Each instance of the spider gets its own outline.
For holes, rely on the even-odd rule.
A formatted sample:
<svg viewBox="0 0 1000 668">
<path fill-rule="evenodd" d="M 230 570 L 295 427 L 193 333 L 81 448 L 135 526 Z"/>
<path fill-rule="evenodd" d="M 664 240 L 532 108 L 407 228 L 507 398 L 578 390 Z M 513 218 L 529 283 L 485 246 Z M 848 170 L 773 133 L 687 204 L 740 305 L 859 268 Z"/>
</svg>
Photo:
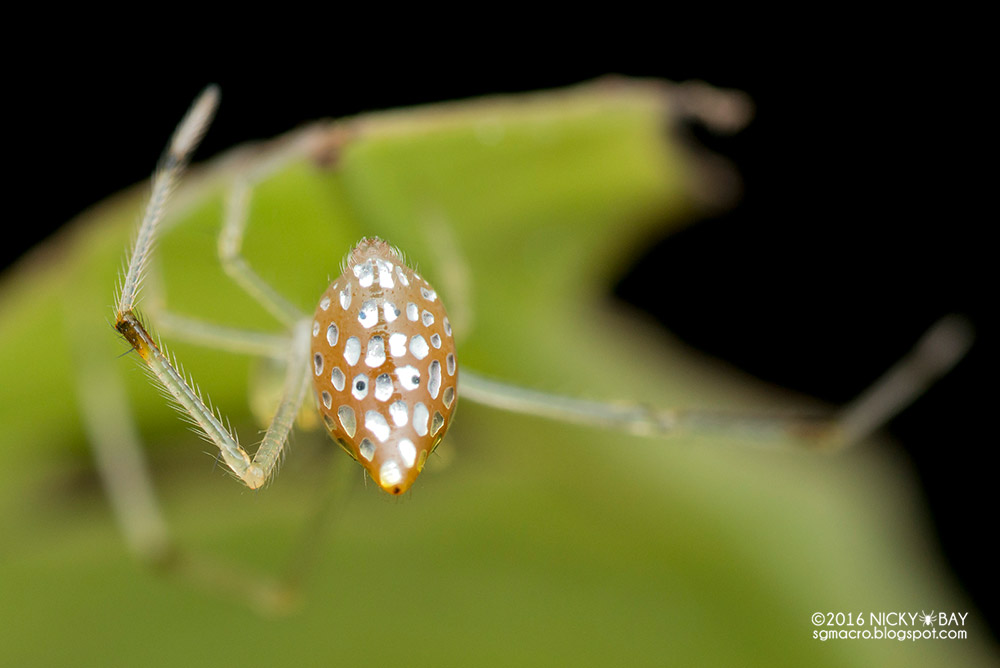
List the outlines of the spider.
<svg viewBox="0 0 1000 668">
<path fill-rule="evenodd" d="M 911 355 L 894 367 L 865 394 L 834 417 L 817 420 L 705 410 L 662 410 L 631 403 L 610 403 L 556 395 L 491 379 L 459 366 L 455 341 L 458 335 L 435 287 L 409 266 L 402 252 L 378 237 L 365 237 L 353 247 L 312 314 L 305 314 L 258 275 L 241 254 L 249 199 L 256 181 L 266 176 L 267 168 L 239 177 L 229 193 L 217 250 L 222 266 L 235 283 L 285 326 L 286 335 L 272 336 L 163 315 L 170 329 L 191 340 L 228 350 L 239 350 L 283 361 L 284 372 L 279 401 L 258 449 L 251 455 L 240 443 L 235 433 L 154 337 L 135 310 L 169 196 L 211 120 L 220 98 L 217 87 L 208 87 L 178 126 L 163 157 L 117 293 L 113 324 L 180 410 L 217 449 L 222 463 L 250 489 L 259 489 L 274 477 L 296 417 L 306 402 L 314 401 L 331 436 L 388 494 L 401 495 L 413 486 L 427 459 L 449 431 L 460 398 L 514 411 L 586 425 L 650 435 L 717 429 L 791 433 L 800 441 L 820 448 L 839 449 L 861 441 L 960 358 L 968 344 L 964 324 L 949 317 L 930 330 Z M 123 480 L 140 480 L 142 475 L 120 473 L 97 437 L 98 458 L 117 513 L 135 550 L 165 563 L 173 554 L 146 483 L 125 492 Z M 250 597 L 273 607 L 275 592 L 265 587 Z M 190 574 L 204 581 L 218 580 L 218 573 L 192 567 Z"/>
</svg>

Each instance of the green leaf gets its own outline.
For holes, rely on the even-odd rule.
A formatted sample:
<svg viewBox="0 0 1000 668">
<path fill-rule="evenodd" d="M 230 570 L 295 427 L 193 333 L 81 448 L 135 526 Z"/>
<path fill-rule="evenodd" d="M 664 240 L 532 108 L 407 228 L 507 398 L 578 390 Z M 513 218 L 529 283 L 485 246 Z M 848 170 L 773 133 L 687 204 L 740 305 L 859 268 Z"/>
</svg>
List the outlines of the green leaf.
<svg viewBox="0 0 1000 668">
<path fill-rule="evenodd" d="M 0 473 L 0 624 L 10 665 L 400 663 L 411 665 L 969 665 L 989 663 L 985 630 L 960 641 L 813 640 L 812 613 L 968 609 L 929 551 L 912 483 L 885 447 L 831 457 L 750 449 L 734 439 L 683 437 L 661 441 L 546 422 L 463 402 L 453 428 L 411 493 L 398 502 L 360 484 L 361 471 L 320 433 L 301 430 L 275 483 L 253 494 L 215 468 L 203 445 L 149 383 L 109 324 L 115 278 L 145 193 L 135 189 L 83 215 L 6 277 L 0 292 L 0 451 L 5 454 Z M 620 84 L 366 116 L 300 131 L 313 149 L 305 157 L 282 162 L 254 191 L 246 248 L 249 263 L 300 307 L 310 312 L 354 241 L 376 234 L 401 247 L 444 297 L 460 323 L 459 364 L 501 379 L 589 398 L 638 400 L 655 405 L 762 406 L 767 400 L 759 386 L 690 356 L 608 297 L 609 286 L 644 243 L 696 218 L 704 183 L 697 158 L 669 133 L 669 89 L 648 83 Z M 263 620 L 236 604 L 146 570 L 126 553 L 90 462 L 76 396 L 90 386 L 78 373 L 94 358 L 124 377 L 166 510 L 181 545 L 248 569 L 277 574 L 322 495 L 328 468 L 349 466 L 356 488 L 316 553 L 301 612 L 287 619 Z M 236 151 L 194 171 L 176 195 L 153 269 L 171 310 L 229 325 L 279 331 L 276 323 L 223 275 L 214 255 L 225 190 L 235 173 L 294 142 Z M 250 359 L 166 342 L 249 445 L 259 438 L 247 391 L 264 370 Z"/>
</svg>

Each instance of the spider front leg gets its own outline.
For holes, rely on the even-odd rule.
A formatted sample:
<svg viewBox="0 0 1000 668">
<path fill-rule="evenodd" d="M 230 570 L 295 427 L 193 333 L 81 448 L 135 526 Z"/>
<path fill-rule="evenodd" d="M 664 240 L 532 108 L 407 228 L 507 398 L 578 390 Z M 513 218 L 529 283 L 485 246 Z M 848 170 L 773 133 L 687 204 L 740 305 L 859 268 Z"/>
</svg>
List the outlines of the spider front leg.
<svg viewBox="0 0 1000 668">
<path fill-rule="evenodd" d="M 168 329 L 195 344 L 280 360 L 285 370 L 281 398 L 260 445 L 252 459 L 221 415 L 203 400 L 200 391 L 152 336 L 134 312 L 167 200 L 219 102 L 217 89 L 209 88 L 201 95 L 175 132 L 159 169 L 116 302 L 115 325 L 163 387 L 194 424 L 218 447 L 223 461 L 250 489 L 257 489 L 274 475 L 295 419 L 303 403 L 310 378 L 310 322 L 255 274 L 240 255 L 240 241 L 245 226 L 249 179 L 241 179 L 232 190 L 219 242 L 220 258 L 238 284 L 287 326 L 286 334 L 279 335 L 236 329 L 191 319 L 154 308 Z M 97 344 L 80 340 L 81 376 L 80 398 L 99 471 L 108 491 L 114 513 L 133 552 L 140 558 L 206 588 L 244 599 L 254 608 L 268 613 L 286 609 L 304 571 L 300 555 L 281 581 L 275 581 L 230 565 L 182 552 L 173 543 L 151 484 L 120 377 L 95 361 L 103 357 L 88 350 Z M 303 541 L 305 546 L 314 539 L 310 530 Z M 329 509 L 324 507 L 316 515 L 320 520 Z"/>
<path fill-rule="evenodd" d="M 222 421 L 221 416 L 210 408 L 177 366 L 160 348 L 135 314 L 134 309 L 168 195 L 182 172 L 209 122 L 218 103 L 218 90 L 213 87 L 203 93 L 175 132 L 154 182 L 152 194 L 140 227 L 117 302 L 115 322 L 116 328 L 140 356 L 156 379 L 205 435 L 218 447 L 223 461 L 251 490 L 261 487 L 273 473 L 297 413 L 304 399 L 308 380 L 309 334 L 307 322 L 296 317 L 296 312 L 254 274 L 240 257 L 238 241 L 245 225 L 238 208 L 231 205 L 220 246 L 227 246 L 227 266 L 234 267 L 233 275 L 267 307 L 277 311 L 285 320 L 293 322 L 291 340 L 286 359 L 286 375 L 280 404 L 260 446 L 253 458 L 240 445 L 236 436 Z M 236 243 L 228 243 L 224 239 L 235 236 Z M 236 197 L 246 197 L 238 189 Z"/>
</svg>

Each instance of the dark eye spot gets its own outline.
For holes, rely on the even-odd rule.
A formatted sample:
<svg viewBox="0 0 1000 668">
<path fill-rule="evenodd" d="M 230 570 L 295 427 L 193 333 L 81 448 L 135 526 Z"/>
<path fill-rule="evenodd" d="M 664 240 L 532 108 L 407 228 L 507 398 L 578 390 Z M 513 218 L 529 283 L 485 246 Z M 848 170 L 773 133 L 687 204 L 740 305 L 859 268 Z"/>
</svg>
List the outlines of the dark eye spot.
<svg viewBox="0 0 1000 668">
<path fill-rule="evenodd" d="M 364 391 L 365 387 L 365 385 L 364 381 L 358 381 L 356 385 L 356 389 L 359 391 Z"/>
<path fill-rule="evenodd" d="M 414 375 L 411 382 L 414 386 L 419 385 L 420 378 L 419 375 Z"/>
</svg>

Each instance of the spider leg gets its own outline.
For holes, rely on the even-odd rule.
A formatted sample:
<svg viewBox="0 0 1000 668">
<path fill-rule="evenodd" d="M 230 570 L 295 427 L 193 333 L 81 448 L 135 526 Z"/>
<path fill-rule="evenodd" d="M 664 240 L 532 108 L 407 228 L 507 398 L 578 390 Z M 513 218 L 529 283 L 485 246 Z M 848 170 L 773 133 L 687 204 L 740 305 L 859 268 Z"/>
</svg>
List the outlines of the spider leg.
<svg viewBox="0 0 1000 668">
<path fill-rule="evenodd" d="M 202 588 L 246 601 L 253 608 L 264 613 L 280 612 L 289 608 L 294 592 L 287 582 L 279 581 L 220 562 L 200 554 L 192 554 L 178 548 L 169 530 L 154 488 L 122 379 L 114 368 L 104 363 L 104 348 L 92 342 L 77 341 L 78 373 L 77 394 L 81 409 L 81 417 L 112 512 L 130 550 L 140 561 L 165 573 L 175 575 Z"/>
<path fill-rule="evenodd" d="M 293 344 L 291 333 L 273 333 L 226 326 L 166 310 L 163 306 L 162 291 L 157 281 L 150 281 L 148 285 L 153 298 L 147 300 L 147 311 L 161 334 L 170 340 L 181 341 L 198 346 L 238 355 L 245 355 L 271 362 L 261 368 L 274 370 L 274 375 L 269 371 L 266 383 L 255 391 L 251 388 L 250 398 L 255 414 L 262 423 L 268 422 L 279 402 L 280 383 L 286 372 L 286 359 Z M 300 427 L 313 425 L 311 410 L 303 409 L 298 416 Z"/>
<path fill-rule="evenodd" d="M 279 334 L 226 326 L 173 312 L 167 308 L 162 285 L 159 277 L 154 274 L 147 279 L 148 296 L 146 300 L 146 311 L 161 334 L 172 340 L 178 340 L 203 347 L 237 354 L 241 354 L 278 360 L 284 359 L 291 344 L 291 337 L 286 333 Z"/>
<path fill-rule="evenodd" d="M 928 389 L 931 385 L 950 371 L 964 356 L 972 345 L 974 335 L 972 324 L 959 315 L 948 315 L 936 322 L 919 340 L 910 353 L 893 366 L 856 398 L 840 410 L 836 416 L 837 435 L 834 444 L 843 447 L 862 441 L 889 421 Z"/>
<path fill-rule="evenodd" d="M 448 298 L 449 317 L 457 341 L 461 341 L 470 335 L 475 325 L 475 311 L 472 304 L 473 274 L 448 219 L 442 215 L 430 215 L 421 226 L 427 241 L 427 246 L 433 254 L 438 273 L 439 282 Z"/>
<path fill-rule="evenodd" d="M 311 322 L 250 270 L 240 253 L 250 179 L 243 179 L 234 187 L 219 243 L 220 255 L 233 279 L 289 327 L 284 336 L 227 327 L 167 312 L 158 298 L 152 300 L 157 319 L 168 330 L 193 343 L 282 361 L 285 372 L 280 401 L 253 459 L 243 448 L 225 422 L 202 398 L 199 390 L 149 333 L 134 311 L 148 266 L 167 199 L 214 112 L 219 92 L 209 87 L 196 102 L 175 133 L 154 180 L 150 202 L 142 220 L 116 302 L 116 329 L 123 335 L 167 393 L 217 447 L 229 468 L 249 487 L 256 490 L 274 475 L 295 419 L 303 403 L 311 377 L 310 358 Z M 286 577 L 279 581 L 179 550 L 174 544 L 155 494 L 122 381 L 115 370 L 102 363 L 108 356 L 98 342 L 76 336 L 81 381 L 78 390 L 85 426 L 111 506 L 131 550 L 142 560 L 206 588 L 241 598 L 263 612 L 285 611 L 293 600 L 294 588 L 302 578 L 308 561 L 296 555 Z M 330 515 L 326 503 L 308 529 Z M 307 534 L 302 544 L 312 544 L 316 538 Z"/>
<path fill-rule="evenodd" d="M 249 206 L 253 183 L 267 175 L 267 170 L 260 169 L 255 173 L 238 176 L 231 187 L 226 203 L 224 223 L 218 239 L 218 253 L 221 265 L 229 277 L 279 321 L 290 327 L 303 318 L 304 314 L 280 294 L 253 270 L 242 254 L 242 244 L 248 221 Z"/>
<path fill-rule="evenodd" d="M 172 339 L 182 340 L 203 347 L 239 354 L 283 360 L 292 344 L 291 337 L 287 336 L 224 326 L 159 309 L 150 309 L 151 313 L 161 333 Z"/>
<path fill-rule="evenodd" d="M 133 311 L 146 270 L 167 199 L 213 115 L 218 102 L 218 89 L 210 86 L 196 101 L 174 134 L 154 182 L 153 191 L 140 227 L 117 302 L 116 328 L 139 354 L 155 378 L 201 431 L 218 447 L 225 463 L 251 490 L 261 487 L 274 471 L 296 415 L 305 397 L 308 379 L 309 324 L 297 311 L 277 295 L 252 272 L 239 255 L 239 243 L 224 243 L 236 280 L 247 282 L 251 291 L 263 284 L 268 290 L 258 293 L 263 304 L 276 308 L 281 304 L 288 306 L 282 317 L 292 329 L 291 343 L 286 352 L 286 374 L 280 404 L 253 459 L 241 446 L 236 437 L 222 421 L 221 415 L 211 409 L 169 356 L 165 354 Z M 239 241 L 246 223 L 239 206 L 245 195 L 237 187 L 236 204 L 228 214 L 222 237 Z"/>
<path fill-rule="evenodd" d="M 299 534 L 297 543 L 289 554 L 289 559 L 282 574 L 282 582 L 286 591 L 293 595 L 302 590 L 308 575 L 316 570 L 317 563 L 324 553 L 323 547 L 326 539 L 332 532 L 331 524 L 343 514 L 352 493 L 356 488 L 358 480 L 367 480 L 360 476 L 355 463 L 347 458 L 338 456 L 334 465 L 330 467 L 329 478 L 324 486 L 324 492 Z"/>
<path fill-rule="evenodd" d="M 459 386 L 461 396 L 472 401 L 502 409 L 576 424 L 623 430 L 640 435 L 664 436 L 678 432 L 736 432 L 771 441 L 788 439 L 820 449 L 839 450 L 862 442 L 910 404 L 938 379 L 950 371 L 970 348 L 973 336 L 970 324 L 959 316 L 950 315 L 940 320 L 926 332 L 910 353 L 894 365 L 856 399 L 832 415 L 813 417 L 794 415 L 739 413 L 698 409 L 656 409 L 634 403 L 612 403 L 563 396 L 526 388 L 486 378 L 466 369 L 462 370 Z"/>
<path fill-rule="evenodd" d="M 138 431 L 131 414 L 123 382 L 111 365 L 94 362 L 102 359 L 102 355 L 87 355 L 84 342 L 77 342 L 77 394 L 83 425 L 94 454 L 96 464 L 116 520 L 132 552 L 145 561 L 155 563 L 162 562 L 171 549 L 171 540 L 153 487 Z"/>
</svg>

